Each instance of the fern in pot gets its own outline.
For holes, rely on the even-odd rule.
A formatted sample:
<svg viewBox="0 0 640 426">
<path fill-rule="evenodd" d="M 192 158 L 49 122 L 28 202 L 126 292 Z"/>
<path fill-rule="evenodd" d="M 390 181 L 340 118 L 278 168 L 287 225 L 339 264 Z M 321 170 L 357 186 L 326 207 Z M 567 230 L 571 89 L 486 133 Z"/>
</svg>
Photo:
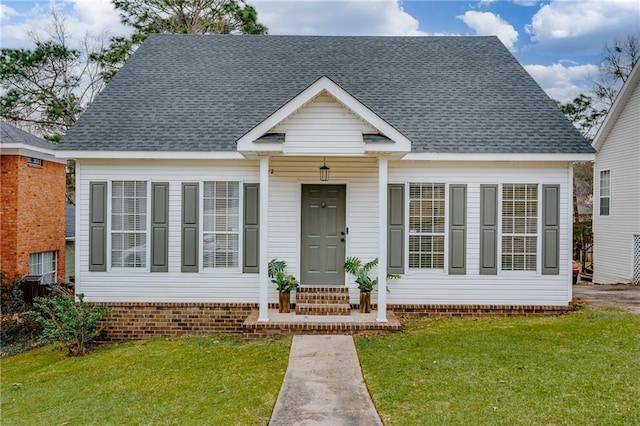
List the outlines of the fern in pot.
<svg viewBox="0 0 640 426">
<path fill-rule="evenodd" d="M 378 257 L 366 263 L 364 263 L 359 257 L 351 256 L 346 259 L 344 266 L 345 271 L 355 277 L 355 281 L 360 291 L 360 313 L 369 313 L 371 310 L 371 292 L 377 288 L 378 282 L 378 277 L 373 278 L 369 276 L 370 271 L 378 265 Z M 400 278 L 400 275 L 387 273 L 387 279 L 393 279 Z"/>
<path fill-rule="evenodd" d="M 274 283 L 279 293 L 279 313 L 289 313 L 291 303 L 290 296 L 290 292 L 296 289 L 299 283 L 299 281 L 291 274 L 284 273 L 287 265 L 285 260 L 272 259 L 268 265 L 268 275 L 272 283 Z"/>
</svg>

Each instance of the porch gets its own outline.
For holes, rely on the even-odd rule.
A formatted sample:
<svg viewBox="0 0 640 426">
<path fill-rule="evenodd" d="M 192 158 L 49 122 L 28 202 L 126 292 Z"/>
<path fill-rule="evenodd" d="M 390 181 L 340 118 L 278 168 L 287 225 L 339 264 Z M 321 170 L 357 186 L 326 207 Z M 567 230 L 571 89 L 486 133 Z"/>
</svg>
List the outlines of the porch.
<svg viewBox="0 0 640 426">
<path fill-rule="evenodd" d="M 268 309 L 269 322 L 259 321 L 259 311 L 254 309 L 244 322 L 243 327 L 243 336 L 246 341 L 268 337 L 272 338 L 288 336 L 296 334 L 323 335 L 337 335 L 374 334 L 390 332 L 397 332 L 402 330 L 402 325 L 393 312 L 387 312 L 387 322 L 381 322 L 376 319 L 378 314 L 375 310 L 370 313 L 361 313 L 356 309 L 352 309 L 349 315 L 304 315 L 296 314 L 294 310 L 290 313 L 279 313 L 277 309 Z"/>
</svg>

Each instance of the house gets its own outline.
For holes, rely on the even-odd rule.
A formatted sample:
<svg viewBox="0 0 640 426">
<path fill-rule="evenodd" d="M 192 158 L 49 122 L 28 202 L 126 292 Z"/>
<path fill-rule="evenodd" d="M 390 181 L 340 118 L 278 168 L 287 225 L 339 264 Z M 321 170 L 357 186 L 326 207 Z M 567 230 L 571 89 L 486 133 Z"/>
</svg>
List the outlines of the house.
<svg viewBox="0 0 640 426">
<path fill-rule="evenodd" d="M 68 283 L 74 282 L 75 278 L 74 275 L 75 268 L 75 204 L 67 201 L 65 209 L 65 260 L 66 258 L 65 269 L 66 273 L 65 278 L 65 282 Z"/>
<path fill-rule="evenodd" d="M 350 37 L 153 35 L 143 44 L 62 140 L 60 154 L 77 160 L 76 290 L 92 302 L 108 304 L 118 314 L 111 332 L 124 329 L 133 337 L 147 326 L 161 334 L 180 323 L 188 330 L 201 329 L 212 315 L 223 330 L 238 330 L 228 324 L 258 308 L 257 322 L 267 323 L 279 296 L 267 276 L 267 262 L 274 258 L 283 260 L 303 285 L 346 289 L 350 304 L 358 304 L 358 289 L 342 267 L 347 255 L 379 260 L 379 270 L 403 275 L 389 283 L 382 273 L 374 300 L 378 322 L 387 322 L 387 312 L 425 312 L 429 309 L 479 311 L 532 312 L 566 308 L 571 299 L 572 161 L 592 161 L 594 151 L 496 37 Z"/>
<path fill-rule="evenodd" d="M 0 122 L 0 268 L 7 278 L 28 275 L 39 275 L 41 284 L 63 282 L 65 277 L 65 219 L 66 161 L 55 156 L 54 145 L 3 121 Z"/>
<path fill-rule="evenodd" d="M 593 282 L 600 284 L 623 283 L 633 282 L 640 285 L 640 170 L 638 166 L 640 162 L 640 65 L 636 64 L 629 77 L 622 88 L 592 143 L 597 151 L 594 169 L 594 204 L 593 221 L 594 243 L 594 269 Z"/>
</svg>

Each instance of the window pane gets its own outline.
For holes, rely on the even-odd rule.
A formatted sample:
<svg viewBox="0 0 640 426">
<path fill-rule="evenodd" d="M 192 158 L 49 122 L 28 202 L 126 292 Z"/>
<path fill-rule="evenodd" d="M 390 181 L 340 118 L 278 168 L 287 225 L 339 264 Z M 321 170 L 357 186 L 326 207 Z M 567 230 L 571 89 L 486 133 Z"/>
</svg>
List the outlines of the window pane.
<svg viewBox="0 0 640 426">
<path fill-rule="evenodd" d="M 444 244 L 445 222 L 445 185 L 438 183 L 411 183 L 409 187 L 409 230 L 411 234 L 409 238 L 409 268 L 444 268 Z"/>
<path fill-rule="evenodd" d="M 147 181 L 113 181 L 112 186 L 111 209 L 111 261 L 112 267 L 135 268 L 146 268 L 147 238 Z"/>
<path fill-rule="evenodd" d="M 536 184 L 503 184 L 502 189 L 502 270 L 536 270 L 537 258 L 537 239 L 538 189 Z"/>
<path fill-rule="evenodd" d="M 610 205 L 609 207 L 610 198 L 608 197 L 601 197 L 600 200 L 600 215 L 603 216 L 608 216 L 610 213 Z"/>
<path fill-rule="evenodd" d="M 239 182 L 205 182 L 203 200 L 203 268 L 226 268 L 237 267 L 239 254 L 238 249 L 239 211 Z"/>
<path fill-rule="evenodd" d="M 50 251 L 48 252 L 32 253 L 29 257 L 29 273 L 35 275 L 42 275 L 41 282 L 44 284 L 52 284 L 56 282 L 57 278 L 57 251 Z"/>
</svg>

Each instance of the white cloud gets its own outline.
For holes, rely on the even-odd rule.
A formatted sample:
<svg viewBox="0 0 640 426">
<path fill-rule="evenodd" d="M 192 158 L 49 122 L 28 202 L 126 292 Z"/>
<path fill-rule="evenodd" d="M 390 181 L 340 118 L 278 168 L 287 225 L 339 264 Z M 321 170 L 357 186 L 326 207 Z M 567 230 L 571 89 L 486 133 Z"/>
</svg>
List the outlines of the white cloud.
<svg viewBox="0 0 640 426">
<path fill-rule="evenodd" d="M 601 33 L 624 35 L 629 32 L 636 31 L 640 28 L 640 3 L 636 0 L 581 1 L 581 2 L 555 0 L 548 4 L 541 7 L 539 11 L 532 17 L 531 24 L 526 26 L 526 31 L 532 35 L 532 40 L 540 42 L 552 40 L 572 38 Z"/>
<path fill-rule="evenodd" d="M 30 34 L 35 33 L 42 38 L 47 38 L 46 34 L 51 26 L 49 11 L 56 10 L 64 20 L 64 24 L 69 37 L 68 42 L 70 47 L 78 48 L 82 39 L 87 35 L 91 38 L 108 40 L 110 36 L 125 35 L 131 33 L 131 29 L 120 23 L 119 15 L 109 0 L 53 0 L 45 4 L 36 3 L 32 9 L 22 15 L 18 14 L 8 15 L 10 19 L 5 23 L 3 10 L 3 22 L 2 31 L 0 35 L 0 42 L 2 46 L 11 48 L 22 47 L 30 47 L 33 41 Z"/>
<path fill-rule="evenodd" d="M 18 12 L 12 8 L 4 4 L 0 4 L 0 22 L 5 22 L 9 21 L 12 17 L 17 16 L 18 16 Z"/>
<path fill-rule="evenodd" d="M 256 0 L 251 2 L 258 12 L 259 21 L 267 26 L 270 34 L 277 35 L 427 35 L 418 29 L 419 23 L 414 17 L 404 11 L 398 0 L 374 0 L 366 1 L 358 0 L 322 1 L 311 0 L 289 1 Z"/>
<path fill-rule="evenodd" d="M 551 65 L 525 65 L 524 67 L 528 72 L 551 98 L 555 99 L 563 103 L 569 102 L 582 93 L 586 94 L 592 91 L 592 78 L 598 73 L 598 66 L 591 64 L 567 66 L 560 63 L 556 63 Z"/>
<path fill-rule="evenodd" d="M 457 16 L 457 18 L 462 20 L 466 25 L 475 30 L 476 35 L 496 35 L 509 50 L 513 52 L 516 51 L 515 44 L 518 38 L 518 33 L 512 25 L 507 22 L 498 15 L 488 12 L 467 11 L 464 15 Z"/>
<path fill-rule="evenodd" d="M 539 4 L 539 0 L 513 0 L 513 4 L 514 3 L 521 6 L 528 7 L 534 6 L 538 4 Z"/>
</svg>

